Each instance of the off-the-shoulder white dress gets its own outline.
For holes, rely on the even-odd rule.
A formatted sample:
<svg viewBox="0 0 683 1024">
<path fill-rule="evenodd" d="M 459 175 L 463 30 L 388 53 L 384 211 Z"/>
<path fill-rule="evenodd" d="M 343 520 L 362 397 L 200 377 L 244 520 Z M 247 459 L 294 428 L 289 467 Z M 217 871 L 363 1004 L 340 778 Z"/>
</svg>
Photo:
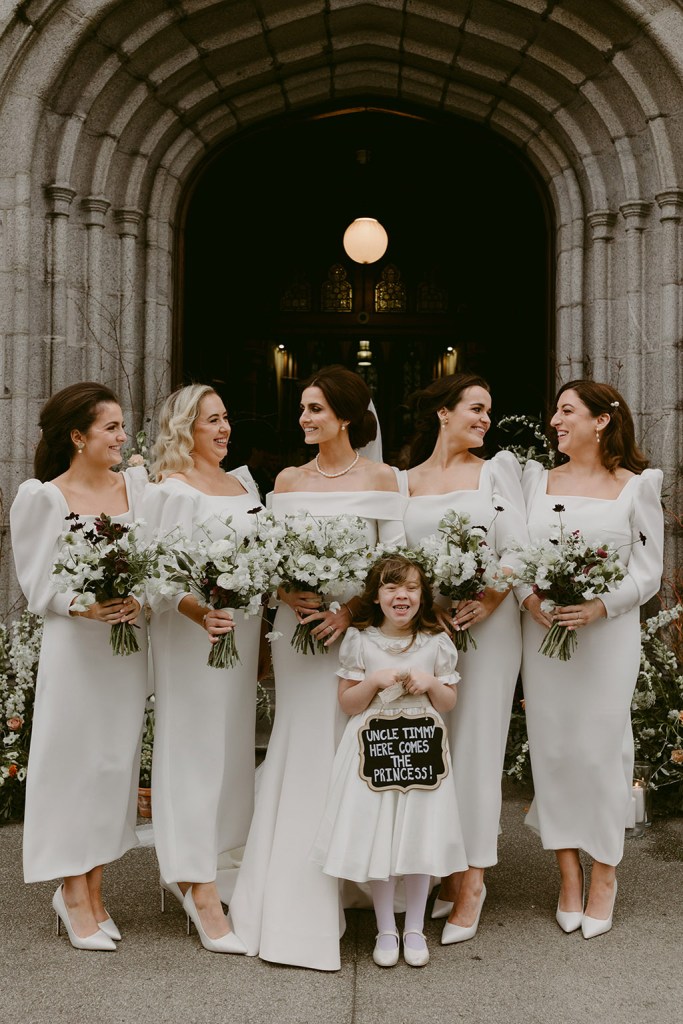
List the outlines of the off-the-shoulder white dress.
<svg viewBox="0 0 683 1024">
<path fill-rule="evenodd" d="M 176 610 L 182 596 L 173 601 L 151 597 L 154 614 L 150 625 L 155 681 L 155 734 L 152 787 L 154 834 L 161 875 L 168 882 L 216 882 L 222 899 L 229 903 L 253 811 L 255 711 L 260 620 L 234 609 L 235 638 L 240 660 L 234 668 L 218 669 L 206 665 L 211 648 L 207 632 Z M 143 510 L 149 529 L 162 538 L 178 528 L 187 536 L 196 539 L 218 539 L 227 533 L 221 520 L 232 515 L 231 527 L 244 536 L 254 521 L 248 510 L 260 505 L 259 494 L 246 466 L 230 472 L 246 489 L 236 496 L 209 496 L 180 480 L 172 478 L 148 487 Z"/>
<path fill-rule="evenodd" d="M 29 610 L 45 617 L 37 681 L 27 781 L 24 829 L 24 874 L 26 883 L 77 875 L 114 860 L 138 844 L 135 832 L 140 742 L 148 681 L 145 616 L 138 617 L 140 653 L 114 657 L 109 643 L 110 625 L 68 613 L 75 592 L 57 593 L 50 579 L 61 533 L 70 527 L 64 518 L 71 512 L 58 486 L 32 479 L 21 484 L 10 513 L 13 550 L 18 580 L 28 601 Z M 124 471 L 129 511 L 111 518 L 114 522 L 129 523 L 140 513 L 142 493 L 148 481 L 143 467 Z M 96 516 L 82 515 L 89 522 Z"/>
<path fill-rule="evenodd" d="M 527 612 L 523 616 L 523 678 L 530 754 L 536 795 L 525 822 L 540 833 L 544 849 L 579 848 L 601 863 L 617 865 L 623 854 L 624 831 L 631 794 L 633 758 L 630 704 L 639 669 L 640 649 L 639 607 L 658 591 L 662 572 L 663 520 L 660 498 L 662 472 L 649 469 L 629 480 L 616 500 L 546 494 L 548 473 L 535 461 L 525 467 L 523 483 L 528 509 L 528 529 L 532 541 L 546 538 L 559 524 L 553 506 L 563 504 L 562 520 L 566 530 L 580 529 L 590 543 L 610 542 L 621 547 L 620 558 L 628 573 L 615 591 L 601 597 L 608 615 L 577 631 L 578 647 L 569 661 L 548 658 L 537 651 L 546 632 Z M 645 547 L 639 542 L 639 532 L 646 536 Z"/>
<path fill-rule="evenodd" d="M 522 646 L 519 608 L 513 595 L 508 595 L 493 613 L 470 631 L 478 646 L 459 653 L 458 667 L 461 677 L 456 706 L 450 714 L 449 733 L 462 828 L 469 866 L 485 868 L 497 863 L 497 843 L 502 798 L 501 781 L 513 696 L 519 673 Z M 410 497 L 404 518 L 408 545 L 414 545 L 423 537 L 436 532 L 441 518 L 450 510 L 469 515 L 472 525 L 491 526 L 487 539 L 503 566 L 515 567 L 516 559 L 511 547 L 516 540 L 523 544 L 527 535 L 519 463 L 510 452 L 501 452 L 482 465 L 478 489 Z M 496 515 L 495 506 L 504 510 Z"/>
<path fill-rule="evenodd" d="M 420 717 L 429 712 L 443 725 L 443 720 L 425 695 L 406 695 L 383 706 L 377 696 L 366 710 L 349 718 L 334 761 L 325 810 L 311 854 L 326 874 L 359 882 L 413 874 L 427 874 L 439 877 L 467 868 L 450 756 L 446 757 L 447 773 L 436 790 L 372 791 L 358 773 L 360 756 L 358 730 L 376 714 Z M 339 677 L 360 681 L 368 674 L 379 669 L 395 668 L 400 671 L 418 669 L 436 676 L 445 685 L 456 685 L 460 677 L 455 669 L 458 653 L 445 633 L 436 634 L 418 633 L 413 642 L 384 635 L 380 629 L 371 627 L 361 632 L 351 627 L 341 643 Z"/>
<path fill-rule="evenodd" d="M 310 853 L 322 815 L 336 746 L 345 724 L 337 699 L 338 644 L 332 645 L 327 654 L 302 655 L 289 644 L 296 625 L 295 613 L 283 603 L 277 611 L 274 628 L 284 635 L 272 645 L 277 702 L 275 721 L 260 779 L 254 816 L 230 909 L 234 929 L 248 947 L 248 953 L 270 961 L 324 970 L 340 969 L 339 939 L 344 927 L 338 882 L 310 860 Z M 396 544 L 405 542 L 402 522 L 405 500 L 397 493 L 380 491 L 342 492 L 291 492 L 272 495 L 272 512 L 282 516 L 305 510 L 316 516 L 355 515 L 365 519 L 369 541 Z"/>
</svg>

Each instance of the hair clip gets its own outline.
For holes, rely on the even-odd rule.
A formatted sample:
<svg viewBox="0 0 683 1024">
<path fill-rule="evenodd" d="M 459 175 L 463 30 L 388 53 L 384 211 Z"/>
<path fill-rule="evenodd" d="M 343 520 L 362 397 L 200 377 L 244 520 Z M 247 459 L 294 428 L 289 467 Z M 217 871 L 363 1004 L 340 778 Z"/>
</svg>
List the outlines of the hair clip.
<svg viewBox="0 0 683 1024">
<path fill-rule="evenodd" d="M 618 408 L 620 403 L 618 402 L 620 401 L 614 401 L 610 403 L 610 406 L 614 408 Z"/>
</svg>

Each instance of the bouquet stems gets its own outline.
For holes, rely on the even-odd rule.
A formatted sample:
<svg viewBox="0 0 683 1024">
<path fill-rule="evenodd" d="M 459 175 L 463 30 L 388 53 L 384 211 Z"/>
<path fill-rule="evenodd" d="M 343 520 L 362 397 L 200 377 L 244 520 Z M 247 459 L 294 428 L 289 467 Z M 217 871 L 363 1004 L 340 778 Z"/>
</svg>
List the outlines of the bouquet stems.
<svg viewBox="0 0 683 1024">
<path fill-rule="evenodd" d="M 556 657 L 563 661 L 568 661 L 572 656 L 577 646 L 578 640 L 576 630 L 570 629 L 558 623 L 553 623 L 545 636 L 538 651 L 548 657 Z"/>
<path fill-rule="evenodd" d="M 139 652 L 140 648 L 135 633 L 134 628 L 129 622 L 112 624 L 110 631 L 110 643 L 114 655 L 119 655 L 124 656 Z"/>
<path fill-rule="evenodd" d="M 470 632 L 469 628 L 454 631 L 452 635 L 454 644 L 457 650 L 461 652 L 467 651 L 470 646 L 476 650 L 477 648 L 477 644 L 475 639 Z"/>
<path fill-rule="evenodd" d="M 315 622 L 306 624 L 298 623 L 291 640 L 291 644 L 300 654 L 306 654 L 327 653 L 328 649 L 325 645 L 324 641 L 319 637 L 313 637 L 312 633 L 312 629 L 321 623 Z"/>
<path fill-rule="evenodd" d="M 207 662 L 208 666 L 220 669 L 225 668 L 231 668 L 241 661 L 238 653 L 234 635 L 234 629 L 220 636 L 217 642 L 213 644 Z"/>
</svg>

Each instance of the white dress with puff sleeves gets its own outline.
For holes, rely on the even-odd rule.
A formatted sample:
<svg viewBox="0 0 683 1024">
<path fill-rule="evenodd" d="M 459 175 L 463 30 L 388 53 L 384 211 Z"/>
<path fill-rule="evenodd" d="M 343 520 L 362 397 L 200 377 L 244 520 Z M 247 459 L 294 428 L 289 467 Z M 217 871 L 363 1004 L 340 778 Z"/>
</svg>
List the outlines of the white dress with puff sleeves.
<svg viewBox="0 0 683 1024">
<path fill-rule="evenodd" d="M 662 573 L 663 517 L 660 499 L 662 472 L 651 469 L 629 479 L 616 500 L 547 494 L 548 473 L 535 461 L 526 465 L 523 480 L 528 509 L 528 525 L 531 542 L 547 538 L 560 523 L 553 507 L 561 503 L 564 528 L 581 531 L 590 544 L 610 542 L 621 549 L 619 555 L 628 572 L 616 590 L 600 597 L 608 615 L 577 631 L 578 645 L 570 660 L 565 662 L 538 653 L 546 631 L 526 612 L 523 616 L 523 677 L 530 756 L 536 794 L 525 823 L 539 832 L 545 849 L 584 849 L 594 860 L 616 866 L 623 855 L 624 831 L 630 799 L 633 759 L 630 705 L 640 665 L 639 607 L 658 591 Z M 640 542 L 639 533 L 646 537 L 645 547 Z M 521 601 L 530 592 L 520 590 Z"/>
<path fill-rule="evenodd" d="M 71 513 L 63 494 L 55 484 L 31 479 L 21 484 L 10 513 L 13 550 L 17 575 L 31 611 L 45 618 L 37 681 L 26 791 L 24 831 L 24 876 L 27 883 L 78 875 L 117 859 L 138 843 L 135 834 L 140 743 L 148 684 L 148 661 L 144 614 L 138 618 L 140 653 L 115 657 L 109 643 L 110 625 L 68 613 L 75 592 L 58 593 L 49 577 L 58 553 L 59 536 L 70 527 L 64 518 Z M 142 493 L 148 482 L 142 467 L 124 471 L 129 511 L 111 518 L 116 523 L 130 523 L 140 512 Z M 95 515 L 81 515 L 84 521 L 94 521 Z"/>
</svg>

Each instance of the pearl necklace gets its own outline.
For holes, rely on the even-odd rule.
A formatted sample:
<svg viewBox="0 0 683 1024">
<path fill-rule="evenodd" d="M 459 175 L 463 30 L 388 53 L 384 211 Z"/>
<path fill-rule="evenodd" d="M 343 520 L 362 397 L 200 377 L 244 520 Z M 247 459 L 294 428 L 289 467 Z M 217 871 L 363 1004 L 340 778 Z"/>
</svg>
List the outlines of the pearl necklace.
<svg viewBox="0 0 683 1024">
<path fill-rule="evenodd" d="M 360 456 L 359 450 L 356 450 L 355 457 L 351 464 L 340 472 L 332 473 L 325 472 L 320 468 L 319 461 L 319 454 L 316 454 L 314 461 L 317 472 L 321 475 L 327 478 L 338 478 L 348 473 L 352 469 L 353 469 L 359 460 Z"/>
</svg>

